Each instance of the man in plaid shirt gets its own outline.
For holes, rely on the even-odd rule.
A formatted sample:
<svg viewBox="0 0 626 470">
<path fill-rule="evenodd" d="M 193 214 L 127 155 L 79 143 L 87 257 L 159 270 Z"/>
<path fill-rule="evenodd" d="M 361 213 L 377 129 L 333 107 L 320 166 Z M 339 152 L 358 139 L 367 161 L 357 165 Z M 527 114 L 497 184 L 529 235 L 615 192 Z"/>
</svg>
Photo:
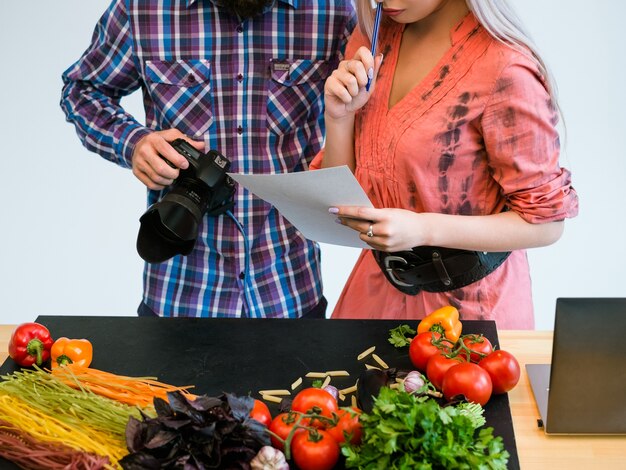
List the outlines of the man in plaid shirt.
<svg viewBox="0 0 626 470">
<path fill-rule="evenodd" d="M 201 151 L 217 150 L 231 160 L 231 172 L 262 174 L 304 171 L 323 144 L 323 83 L 341 60 L 345 44 L 356 22 L 351 1 L 274 0 L 113 0 L 96 26 L 89 49 L 63 75 L 64 86 L 61 106 L 86 147 L 113 162 L 129 169 L 148 189 L 148 204 L 158 201 L 188 162 L 167 143 L 182 136 Z M 144 292 L 138 314 L 166 316 L 298 318 L 304 316 L 323 317 L 327 304 L 322 295 L 319 246 L 302 235 L 270 205 L 238 187 L 233 214 L 243 228 L 248 244 L 234 220 L 225 216 L 204 216 L 193 252 L 186 256 L 178 256 L 159 264 L 145 263 Z M 120 106 L 121 98 L 141 88 L 147 117 L 144 126 Z M 178 167 L 170 168 L 159 154 Z"/>
</svg>

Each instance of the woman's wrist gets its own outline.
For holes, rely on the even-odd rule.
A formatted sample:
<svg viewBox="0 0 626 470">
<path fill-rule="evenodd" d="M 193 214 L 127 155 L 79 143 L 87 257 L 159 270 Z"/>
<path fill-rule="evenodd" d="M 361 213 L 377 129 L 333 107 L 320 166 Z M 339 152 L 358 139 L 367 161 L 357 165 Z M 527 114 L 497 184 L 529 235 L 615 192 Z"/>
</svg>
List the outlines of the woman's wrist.
<svg viewBox="0 0 626 470">
<path fill-rule="evenodd" d="M 349 126 L 352 128 L 354 125 L 355 113 L 347 113 L 343 116 L 333 116 L 326 111 L 324 115 L 325 122 L 327 129 L 329 125 L 333 125 L 339 127 L 345 127 Z"/>
<path fill-rule="evenodd" d="M 414 235 L 414 246 L 435 246 L 430 227 L 431 220 L 430 213 L 414 213 L 414 224 L 415 228 Z"/>
</svg>

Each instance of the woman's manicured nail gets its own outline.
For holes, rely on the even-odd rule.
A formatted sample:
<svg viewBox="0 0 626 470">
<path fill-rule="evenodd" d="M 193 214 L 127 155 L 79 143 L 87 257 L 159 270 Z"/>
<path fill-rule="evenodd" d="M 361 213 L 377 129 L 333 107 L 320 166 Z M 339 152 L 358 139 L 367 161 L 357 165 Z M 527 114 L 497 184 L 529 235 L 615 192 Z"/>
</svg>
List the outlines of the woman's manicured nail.
<svg viewBox="0 0 626 470">
<path fill-rule="evenodd" d="M 337 214 L 339 211 L 339 209 L 335 207 L 330 207 L 328 210 L 329 213 L 333 214 Z"/>
<path fill-rule="evenodd" d="M 369 68 L 367 72 L 367 75 L 370 80 L 372 80 L 374 76 L 374 70 L 373 68 Z"/>
<path fill-rule="evenodd" d="M 340 218 L 336 218 L 335 221 L 337 223 L 343 225 L 343 223 L 341 219 Z"/>
</svg>

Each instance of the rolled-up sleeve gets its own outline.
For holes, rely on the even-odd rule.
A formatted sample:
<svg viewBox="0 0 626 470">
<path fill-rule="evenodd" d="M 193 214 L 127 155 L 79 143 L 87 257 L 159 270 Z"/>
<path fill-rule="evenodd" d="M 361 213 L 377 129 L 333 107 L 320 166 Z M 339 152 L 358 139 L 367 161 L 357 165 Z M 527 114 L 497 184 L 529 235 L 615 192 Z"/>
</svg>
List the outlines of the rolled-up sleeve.
<svg viewBox="0 0 626 470">
<path fill-rule="evenodd" d="M 576 216 L 578 212 L 578 196 L 572 185 L 570 171 L 559 165 L 560 147 L 559 137 L 556 127 L 558 115 L 545 86 L 534 63 L 528 58 L 520 54 L 505 67 L 495 83 L 493 93 L 485 108 L 481 124 L 483 136 L 492 174 L 502 189 L 509 209 L 516 212 L 529 223 L 542 223 L 562 220 Z"/>
</svg>

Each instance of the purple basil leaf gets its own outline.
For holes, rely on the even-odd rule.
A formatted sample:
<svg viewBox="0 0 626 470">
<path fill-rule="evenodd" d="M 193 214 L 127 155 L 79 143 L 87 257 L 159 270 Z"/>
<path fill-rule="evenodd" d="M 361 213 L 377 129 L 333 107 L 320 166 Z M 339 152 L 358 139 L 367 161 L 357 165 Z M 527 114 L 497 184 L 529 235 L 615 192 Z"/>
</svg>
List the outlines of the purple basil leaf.
<svg viewBox="0 0 626 470">
<path fill-rule="evenodd" d="M 201 424 L 205 422 L 205 419 L 202 413 L 194 409 L 189 403 L 185 396 L 179 391 L 173 392 L 167 392 L 169 404 L 174 412 L 178 414 L 179 413 L 185 415 L 192 420 L 195 424 Z"/>
<path fill-rule="evenodd" d="M 178 437 L 178 434 L 176 433 L 163 430 L 159 430 L 154 436 L 145 443 L 145 447 L 149 449 L 155 449 L 164 446 L 172 441 Z"/>
<path fill-rule="evenodd" d="M 169 404 L 164 400 L 158 397 L 154 397 L 153 404 L 158 416 L 169 416 L 173 415 L 173 411 Z"/>
<path fill-rule="evenodd" d="M 144 448 L 144 430 L 145 426 L 143 422 L 131 416 L 126 426 L 125 432 L 126 442 L 127 447 L 130 452 L 136 452 Z"/>
<path fill-rule="evenodd" d="M 215 435 L 216 427 L 216 423 L 214 422 L 207 426 L 203 427 L 195 427 L 193 428 L 196 432 L 205 437 L 208 439 L 213 439 Z"/>
<path fill-rule="evenodd" d="M 154 469 L 156 470 L 162 468 L 160 461 L 154 457 L 148 454 L 142 452 L 129 454 L 124 457 L 118 462 L 124 470 L 150 470 Z"/>
<path fill-rule="evenodd" d="M 167 392 L 168 402 L 174 412 L 187 414 L 193 409 L 180 391 L 175 391 L 173 392 Z"/>
<path fill-rule="evenodd" d="M 291 410 L 292 400 L 291 398 L 284 397 L 281 401 L 279 405 L 279 413 L 282 413 L 287 412 Z"/>
<path fill-rule="evenodd" d="M 180 428 L 190 424 L 191 420 L 186 417 L 175 418 L 173 417 L 169 418 L 167 417 L 159 418 L 159 422 L 165 427 L 176 430 L 180 429 Z"/>
<path fill-rule="evenodd" d="M 254 405 L 254 399 L 249 396 L 236 397 L 235 395 L 226 393 L 225 395 L 229 406 L 231 411 L 234 418 L 242 422 L 249 417 Z"/>
<path fill-rule="evenodd" d="M 269 433 L 268 435 L 267 431 L 267 427 L 263 424 L 253 419 L 248 419 L 244 424 L 250 437 L 256 441 L 261 445 L 259 446 L 271 445 Z"/>
<path fill-rule="evenodd" d="M 195 409 L 199 411 L 207 411 L 213 407 L 222 406 L 222 401 L 218 398 L 204 395 L 198 397 L 194 400 L 188 400 L 189 405 Z"/>
</svg>

